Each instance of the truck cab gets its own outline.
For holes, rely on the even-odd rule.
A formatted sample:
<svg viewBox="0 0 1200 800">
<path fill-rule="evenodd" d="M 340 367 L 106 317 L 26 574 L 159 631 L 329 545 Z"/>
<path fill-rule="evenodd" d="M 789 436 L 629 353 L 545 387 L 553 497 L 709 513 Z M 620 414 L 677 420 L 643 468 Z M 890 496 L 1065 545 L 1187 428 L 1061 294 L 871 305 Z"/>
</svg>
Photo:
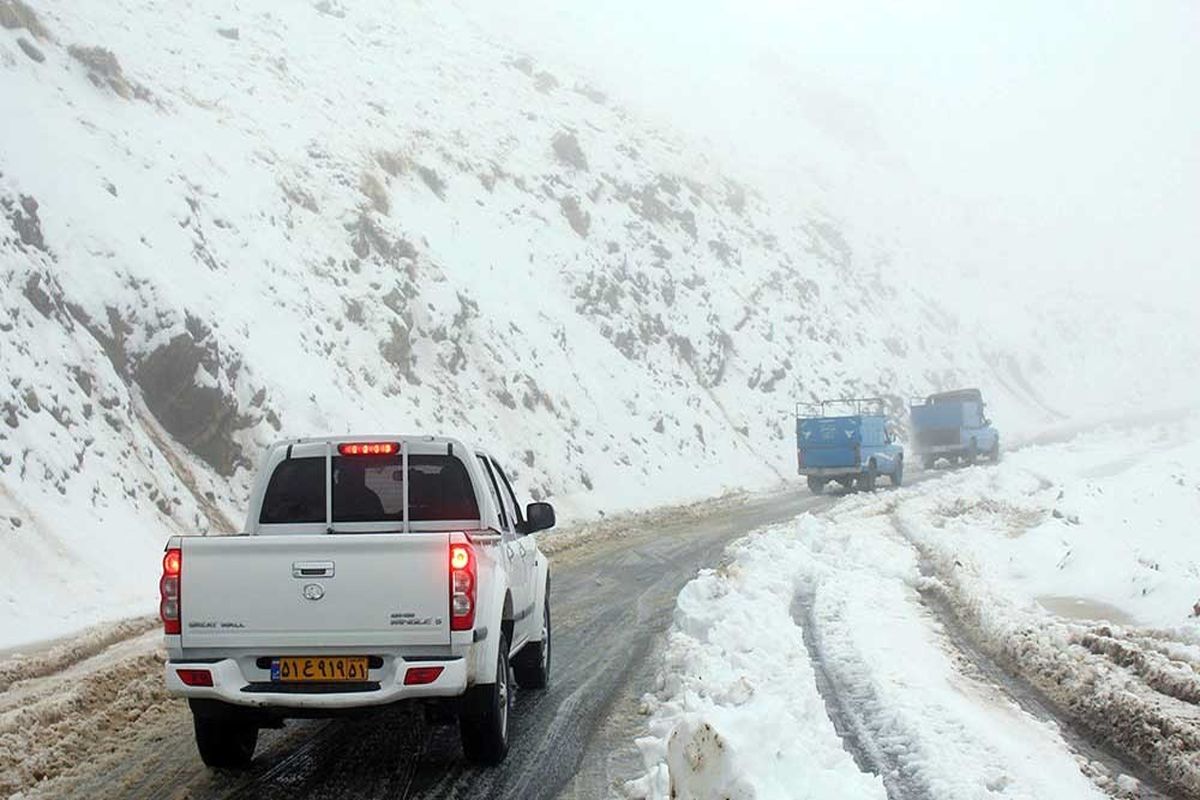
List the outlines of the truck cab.
<svg viewBox="0 0 1200 800">
<path fill-rule="evenodd" d="M 931 469 L 939 458 L 972 464 L 982 455 L 996 462 L 1000 456 L 1000 442 L 998 432 L 987 417 L 984 403 L 980 389 L 970 388 L 933 394 L 910 404 L 910 423 L 915 451 L 926 469 Z"/>
<path fill-rule="evenodd" d="M 512 681 L 527 689 L 547 686 L 550 664 L 549 563 L 538 547 L 537 533 L 554 525 L 553 507 L 535 502 L 522 509 L 501 464 L 485 451 L 446 437 L 394 435 L 314 438 L 279 442 L 268 450 L 253 489 L 244 530 L 237 535 L 172 537 L 167 543 L 160 588 L 166 650 L 166 690 L 190 701 L 201 759 L 211 766 L 240 767 L 250 763 L 260 727 L 279 727 L 286 718 L 343 715 L 406 701 L 449 701 L 458 712 L 464 752 L 470 760 L 496 764 L 507 754 Z"/>
<path fill-rule="evenodd" d="M 880 475 L 887 475 L 893 487 L 901 485 L 903 479 L 904 451 L 889 423 L 882 398 L 828 400 L 797 404 L 796 421 L 798 472 L 805 477 L 809 488 L 813 493 L 820 494 L 829 482 L 834 481 L 846 489 L 873 490 Z"/>
</svg>

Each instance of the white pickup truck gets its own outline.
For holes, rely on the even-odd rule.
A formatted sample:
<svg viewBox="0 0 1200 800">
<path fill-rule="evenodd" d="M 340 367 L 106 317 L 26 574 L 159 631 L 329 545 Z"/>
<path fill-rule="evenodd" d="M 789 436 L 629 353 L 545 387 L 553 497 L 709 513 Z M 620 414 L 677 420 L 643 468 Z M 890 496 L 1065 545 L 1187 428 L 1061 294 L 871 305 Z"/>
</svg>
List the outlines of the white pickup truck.
<svg viewBox="0 0 1200 800">
<path fill-rule="evenodd" d="M 172 537 L 167 544 L 160 587 L 160 609 L 168 658 L 164 676 L 169 693 L 189 698 L 200 757 L 210 767 L 242 767 L 251 763 L 260 727 L 279 727 L 286 718 L 334 716 L 413 699 L 454 699 L 466 758 L 494 765 L 507 755 L 512 678 L 523 688 L 544 688 L 549 678 L 551 641 L 548 562 L 538 547 L 535 533 L 555 525 L 551 505 L 531 502 L 522 513 L 505 472 L 490 455 L 448 437 L 370 436 L 285 441 L 270 447 L 252 492 L 245 529 L 240 535 Z"/>
</svg>

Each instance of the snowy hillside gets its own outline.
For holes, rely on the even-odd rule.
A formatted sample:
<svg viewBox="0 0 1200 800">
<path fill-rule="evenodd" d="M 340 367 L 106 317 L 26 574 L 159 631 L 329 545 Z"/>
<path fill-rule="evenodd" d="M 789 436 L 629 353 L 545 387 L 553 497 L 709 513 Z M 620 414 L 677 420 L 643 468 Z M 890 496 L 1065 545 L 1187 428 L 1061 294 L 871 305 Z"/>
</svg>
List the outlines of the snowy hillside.
<svg viewBox="0 0 1200 800">
<path fill-rule="evenodd" d="M 82 6 L 55 0 L 1 0 L 0 5 L 0 273 L 0 645 L 56 635 L 92 621 L 149 609 L 160 544 L 168 533 L 236 530 L 254 459 L 262 445 L 281 437 L 356 430 L 463 433 L 507 458 L 525 492 L 554 499 L 566 516 L 641 507 L 771 484 L 791 474 L 790 415 L 793 400 L 848 392 L 906 394 L 964 382 L 983 384 L 1015 421 L 1052 417 L 1044 395 L 1078 380 L 1080 358 L 1062 364 L 1016 356 L 1013 347 L 1041 336 L 1028 326 L 1013 340 L 978 341 L 974 328 L 906 282 L 891 253 L 847 238 L 814 189 L 768 200 L 674 134 L 640 123 L 593 85 L 506 47 L 452 5 L 390 2 L 165 6 L 128 0 Z"/>
</svg>

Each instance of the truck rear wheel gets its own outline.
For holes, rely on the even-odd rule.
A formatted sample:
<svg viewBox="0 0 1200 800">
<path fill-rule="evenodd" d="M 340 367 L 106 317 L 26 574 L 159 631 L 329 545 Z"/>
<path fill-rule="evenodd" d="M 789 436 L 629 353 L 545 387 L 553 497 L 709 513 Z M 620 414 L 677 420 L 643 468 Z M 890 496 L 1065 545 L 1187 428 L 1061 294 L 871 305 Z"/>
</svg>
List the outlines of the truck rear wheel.
<svg viewBox="0 0 1200 800">
<path fill-rule="evenodd" d="M 967 465 L 973 465 L 976 463 L 978 456 L 978 451 L 976 439 L 972 439 L 968 447 L 964 460 Z"/>
<path fill-rule="evenodd" d="M 812 493 L 817 495 L 822 494 L 826 485 L 826 480 L 811 475 L 807 477 L 807 486 Z"/>
<path fill-rule="evenodd" d="M 518 686 L 523 689 L 542 689 L 548 686 L 550 671 L 551 647 L 551 625 L 548 595 L 544 603 L 542 629 L 542 638 L 540 642 L 528 642 L 513 660 L 513 674 Z"/>
<path fill-rule="evenodd" d="M 890 477 L 890 482 L 893 487 L 899 487 L 902 485 L 904 464 L 903 457 L 898 457 L 895 462 L 893 471 Z"/>
<path fill-rule="evenodd" d="M 989 454 L 990 460 L 995 463 L 1000 461 L 1000 444 L 998 436 L 994 440 L 992 447 Z"/>
<path fill-rule="evenodd" d="M 934 467 L 937 460 L 937 457 L 933 455 L 925 455 L 922 460 L 923 468 L 926 470 L 932 470 Z"/>
<path fill-rule="evenodd" d="M 196 744 L 202 761 L 207 766 L 217 768 L 242 769 L 250 765 L 256 747 L 259 729 L 256 725 L 237 720 L 207 717 L 193 714 Z"/>
<path fill-rule="evenodd" d="M 872 492 L 875 490 L 877 474 L 877 467 L 874 461 L 870 462 L 866 471 L 858 479 L 858 489 L 861 491 Z"/>
<path fill-rule="evenodd" d="M 473 686 L 464 698 L 464 704 L 459 717 L 460 736 L 464 754 L 469 761 L 487 765 L 496 765 L 504 760 L 508 751 L 508 720 L 511 709 L 511 670 L 509 662 L 509 643 L 507 635 L 501 631 L 498 652 L 498 659 L 495 683 Z"/>
</svg>

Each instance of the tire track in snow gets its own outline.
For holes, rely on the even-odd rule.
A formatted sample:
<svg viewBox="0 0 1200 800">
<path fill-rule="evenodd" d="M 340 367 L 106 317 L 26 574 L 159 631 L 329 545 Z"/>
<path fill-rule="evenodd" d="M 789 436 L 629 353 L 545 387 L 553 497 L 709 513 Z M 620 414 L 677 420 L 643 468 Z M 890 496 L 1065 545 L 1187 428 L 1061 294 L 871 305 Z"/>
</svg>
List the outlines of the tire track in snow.
<svg viewBox="0 0 1200 800">
<path fill-rule="evenodd" d="M 823 700 L 829 717 L 846 750 L 852 757 L 860 770 L 879 776 L 890 800 L 925 800 L 933 796 L 927 784 L 902 762 L 896 753 L 875 740 L 867 723 L 864 709 L 879 705 L 875 698 L 859 696 L 851 700 L 846 689 L 827 666 L 813 609 L 815 596 L 810 588 L 795 595 L 791 609 L 792 618 L 801 629 L 803 641 L 813 668 L 817 690 Z"/>
<path fill-rule="evenodd" d="M 955 584 L 954 577 L 938 574 L 934 553 L 907 530 L 892 509 L 891 522 L 898 538 L 912 547 L 918 556 L 918 564 L 924 583 L 917 588 L 922 604 L 937 620 L 945 637 L 947 649 L 961 658 L 960 668 L 994 687 L 1024 712 L 1037 719 L 1053 724 L 1064 742 L 1080 761 L 1081 770 L 1097 787 L 1115 797 L 1133 800 L 1155 800 L 1175 797 L 1181 786 L 1180 776 L 1164 777 L 1161 763 L 1157 769 L 1147 764 L 1114 731 L 1119 728 L 1120 708 L 1114 707 L 1107 725 L 1096 725 L 1097 714 L 1090 718 L 1070 703 L 1063 704 L 1061 694 L 1057 701 L 1046 685 L 1037 684 L 1038 673 L 1029 671 L 1025 652 L 1012 651 L 1002 643 L 999 657 L 991 652 L 984 632 L 961 615 L 954 595 L 966 591 Z M 1113 659 L 1114 666 L 1121 666 L 1119 660 Z"/>
<path fill-rule="evenodd" d="M 21 648 L 5 660 L 0 661 L 0 694 L 18 682 L 47 677 L 64 671 L 81 662 L 92 658 L 111 647 L 136 638 L 160 624 L 156 616 L 144 616 L 94 626 L 77 634 L 28 648 Z"/>
<path fill-rule="evenodd" d="M 1034 686 L 1004 668 L 976 645 L 944 596 L 930 587 L 922 587 L 919 592 L 922 602 L 940 623 L 948 648 L 960 660 L 960 668 L 967 676 L 989 685 L 1031 717 L 1053 724 L 1068 747 L 1080 760 L 1081 769 L 1096 786 L 1112 796 L 1132 800 L 1169 800 L 1172 796 L 1164 785 L 1140 765 L 1128 762 L 1120 753 L 1091 738 Z M 1137 779 L 1137 785 L 1123 788 L 1118 780 L 1123 774 Z M 923 573 L 928 566 L 922 561 Z"/>
</svg>

